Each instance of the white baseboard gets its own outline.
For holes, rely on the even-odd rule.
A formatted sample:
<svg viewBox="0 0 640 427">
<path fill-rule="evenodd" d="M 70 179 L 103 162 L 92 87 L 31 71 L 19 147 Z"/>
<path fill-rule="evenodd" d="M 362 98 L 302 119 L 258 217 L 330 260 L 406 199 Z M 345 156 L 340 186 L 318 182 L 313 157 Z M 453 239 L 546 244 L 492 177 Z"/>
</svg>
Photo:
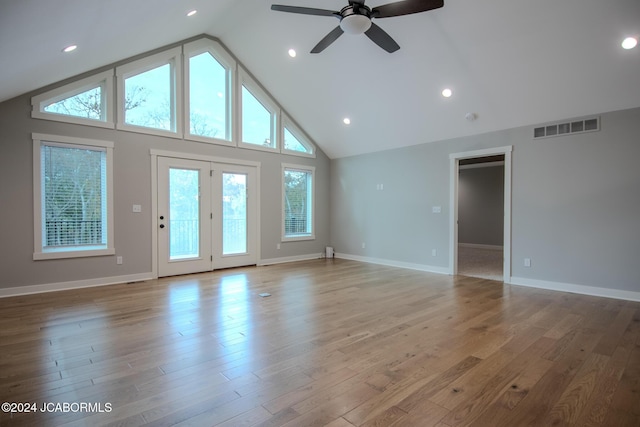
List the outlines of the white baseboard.
<svg viewBox="0 0 640 427">
<path fill-rule="evenodd" d="M 16 287 L 4 288 L 0 289 L 0 298 L 24 295 L 42 293 L 65 290 L 76 289 L 109 285 L 149 280 L 153 278 L 153 273 L 143 273 L 128 275 L 74 281 Z"/>
<path fill-rule="evenodd" d="M 476 244 L 472 243 L 458 243 L 458 246 L 461 247 L 471 248 L 484 249 L 494 250 L 501 251 L 503 250 L 503 246 L 499 245 Z"/>
<path fill-rule="evenodd" d="M 520 277 L 511 277 L 509 283 L 513 285 L 537 288 L 556 291 L 575 293 L 593 296 L 634 301 L 640 301 L 640 292 L 614 289 L 588 286 L 558 282 L 547 281 Z"/>
<path fill-rule="evenodd" d="M 400 261 L 383 259 L 340 253 L 335 253 L 336 258 L 351 260 L 383 265 L 394 267 L 412 269 L 427 272 L 450 275 L 450 271 L 448 267 L 441 267 L 422 264 L 410 263 Z"/>
<path fill-rule="evenodd" d="M 320 254 L 307 254 L 294 256 L 265 259 L 259 261 L 257 265 L 262 266 L 285 263 L 310 260 L 322 258 L 324 257 L 324 253 Z"/>
</svg>

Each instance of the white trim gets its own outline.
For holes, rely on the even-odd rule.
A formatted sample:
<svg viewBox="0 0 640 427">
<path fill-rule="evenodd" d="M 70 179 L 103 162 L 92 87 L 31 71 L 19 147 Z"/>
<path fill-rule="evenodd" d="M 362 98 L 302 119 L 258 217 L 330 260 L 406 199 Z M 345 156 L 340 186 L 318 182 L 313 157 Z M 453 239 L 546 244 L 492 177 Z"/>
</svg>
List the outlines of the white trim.
<svg viewBox="0 0 640 427">
<path fill-rule="evenodd" d="M 640 292 L 606 288 L 596 287 L 574 284 L 533 279 L 520 277 L 511 277 L 510 282 L 504 282 L 517 286 L 536 288 L 561 292 L 566 292 L 592 296 L 610 298 L 640 302 Z"/>
<path fill-rule="evenodd" d="M 472 248 L 483 249 L 492 250 L 503 251 L 504 247 L 500 245 L 477 244 L 471 243 L 458 243 L 459 248 L 460 247 Z"/>
<path fill-rule="evenodd" d="M 184 68 L 183 90 L 184 96 L 184 138 L 188 140 L 230 146 L 236 146 L 234 126 L 236 120 L 234 112 L 235 101 L 234 96 L 237 64 L 233 57 L 217 42 L 206 38 L 184 44 L 184 52 L 183 56 Z M 227 99 L 225 111 L 227 121 L 226 125 L 228 134 L 223 138 L 215 138 L 191 134 L 190 129 L 190 59 L 193 57 L 207 52 L 221 65 L 226 69 L 226 95 Z"/>
<path fill-rule="evenodd" d="M 257 167 L 261 167 L 261 162 L 239 159 L 229 158 L 207 155 L 178 152 L 166 150 L 150 149 L 150 155 L 153 156 L 167 157 L 180 158 L 190 160 L 199 160 L 217 163 L 222 163 Z"/>
<path fill-rule="evenodd" d="M 182 102 L 183 98 L 182 59 L 182 45 L 123 65 L 116 68 L 117 88 L 117 115 L 116 128 L 120 130 L 177 138 L 183 138 L 183 107 Z M 125 81 L 129 78 L 168 64 L 171 68 L 170 95 L 170 117 L 172 129 L 168 130 L 135 125 L 126 123 L 124 107 L 125 98 Z"/>
<path fill-rule="evenodd" d="M 449 265 L 448 274 L 454 275 L 457 274 L 458 255 L 458 198 L 459 160 L 464 159 L 504 154 L 504 202 L 503 251 L 503 277 L 505 282 L 508 282 L 511 276 L 511 206 L 512 154 L 513 146 L 498 147 L 450 154 L 450 206 L 449 229 Z"/>
<path fill-rule="evenodd" d="M 66 290 L 94 287 L 150 280 L 153 278 L 151 273 L 139 273 L 135 274 L 82 280 L 75 281 L 44 284 L 5 288 L 0 288 L 0 298 L 43 293 Z"/>
<path fill-rule="evenodd" d="M 423 264 L 411 263 L 393 260 L 384 259 L 341 253 L 334 253 L 335 258 L 358 261 L 363 262 L 388 266 L 408 269 L 440 274 L 448 275 L 450 270 L 446 267 L 442 267 Z"/>
<path fill-rule="evenodd" d="M 281 202 L 280 206 L 281 212 L 281 242 L 286 242 L 310 240 L 315 240 L 316 238 L 315 232 L 316 210 L 316 185 L 315 166 L 311 166 L 286 163 L 281 163 Z M 307 207 L 308 215 L 311 215 L 311 233 L 303 233 L 296 235 L 286 235 L 285 228 L 285 173 L 287 170 L 292 171 L 297 171 L 311 174 L 311 197 L 310 206 Z"/>
<path fill-rule="evenodd" d="M 114 113 L 114 99 L 113 92 L 114 68 L 110 70 L 93 75 L 46 92 L 31 98 L 32 108 L 31 116 L 35 118 L 77 124 L 109 128 L 115 128 Z M 92 119 L 78 116 L 55 113 L 44 111 L 44 103 L 55 103 L 75 96 L 97 87 L 101 87 L 101 97 L 104 119 Z"/>
<path fill-rule="evenodd" d="M 267 259 L 259 260 L 257 266 L 263 266 L 301 261 L 314 260 L 322 258 L 322 254 L 312 253 L 313 254 L 308 254 L 292 256 Z"/>
<path fill-rule="evenodd" d="M 107 256 L 115 254 L 114 229 L 113 160 L 114 141 L 90 139 L 37 133 L 32 133 L 33 147 L 33 190 L 34 212 L 34 245 L 33 260 L 41 260 L 101 256 Z M 96 151 L 104 151 L 106 158 L 106 194 L 107 241 L 105 245 L 86 245 L 76 248 L 68 248 L 57 250 L 43 250 L 42 197 L 43 197 L 42 180 L 41 149 L 43 144 L 51 146 L 64 146 L 74 148 L 83 147 L 96 147 Z"/>
</svg>

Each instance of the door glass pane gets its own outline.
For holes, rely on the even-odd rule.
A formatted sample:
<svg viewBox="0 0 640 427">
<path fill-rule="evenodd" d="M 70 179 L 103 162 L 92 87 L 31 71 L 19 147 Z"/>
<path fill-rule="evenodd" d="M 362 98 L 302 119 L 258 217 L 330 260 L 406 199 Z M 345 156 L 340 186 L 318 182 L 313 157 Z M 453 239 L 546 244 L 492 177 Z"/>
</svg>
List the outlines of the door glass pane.
<svg viewBox="0 0 640 427">
<path fill-rule="evenodd" d="M 169 224 L 169 256 L 170 260 L 186 259 L 199 257 L 199 230 L 200 226 L 199 221 L 200 204 L 199 191 L 199 171 L 195 170 L 171 168 L 169 172 L 169 203 L 170 207 Z"/>
<path fill-rule="evenodd" d="M 222 220 L 223 226 L 223 246 L 222 251 L 223 255 L 247 253 L 247 174 L 222 173 L 223 188 L 222 193 L 223 204 L 222 208 L 223 216 Z"/>
</svg>

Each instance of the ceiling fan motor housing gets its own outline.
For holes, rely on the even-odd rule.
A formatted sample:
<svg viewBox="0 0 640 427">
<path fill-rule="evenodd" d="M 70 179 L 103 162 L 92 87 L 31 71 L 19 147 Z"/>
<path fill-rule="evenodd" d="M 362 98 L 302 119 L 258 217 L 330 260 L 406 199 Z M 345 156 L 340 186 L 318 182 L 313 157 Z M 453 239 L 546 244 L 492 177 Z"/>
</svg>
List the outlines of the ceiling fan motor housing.
<svg viewBox="0 0 640 427">
<path fill-rule="evenodd" d="M 356 4 L 344 7 L 340 12 L 341 17 L 340 26 L 343 31 L 348 34 L 364 34 L 371 26 L 371 10 L 366 6 L 362 4 Z"/>
</svg>

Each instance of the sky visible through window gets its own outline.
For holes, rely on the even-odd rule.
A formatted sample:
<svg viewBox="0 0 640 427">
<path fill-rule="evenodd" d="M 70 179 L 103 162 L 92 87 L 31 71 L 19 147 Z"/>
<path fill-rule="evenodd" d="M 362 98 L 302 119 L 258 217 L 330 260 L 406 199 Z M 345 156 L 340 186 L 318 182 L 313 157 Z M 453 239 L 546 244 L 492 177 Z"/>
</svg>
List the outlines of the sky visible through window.
<svg viewBox="0 0 640 427">
<path fill-rule="evenodd" d="M 194 135 L 230 140 L 231 136 L 227 126 L 227 71 L 208 51 L 190 58 L 189 62 L 190 128 L 190 133 Z"/>
</svg>

